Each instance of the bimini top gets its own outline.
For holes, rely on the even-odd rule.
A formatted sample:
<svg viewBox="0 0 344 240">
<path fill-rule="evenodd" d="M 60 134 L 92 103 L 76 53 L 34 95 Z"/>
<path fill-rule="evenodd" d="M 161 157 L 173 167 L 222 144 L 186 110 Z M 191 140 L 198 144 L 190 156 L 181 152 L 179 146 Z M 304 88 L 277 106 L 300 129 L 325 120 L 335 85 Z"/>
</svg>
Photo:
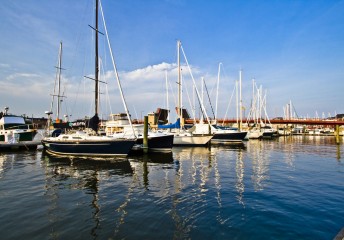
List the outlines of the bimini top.
<svg viewBox="0 0 344 240">
<path fill-rule="evenodd" d="M 172 124 L 162 125 L 158 125 L 158 128 L 163 129 L 175 129 L 175 128 L 179 129 L 180 127 L 180 118 L 178 118 L 176 122 Z"/>
</svg>

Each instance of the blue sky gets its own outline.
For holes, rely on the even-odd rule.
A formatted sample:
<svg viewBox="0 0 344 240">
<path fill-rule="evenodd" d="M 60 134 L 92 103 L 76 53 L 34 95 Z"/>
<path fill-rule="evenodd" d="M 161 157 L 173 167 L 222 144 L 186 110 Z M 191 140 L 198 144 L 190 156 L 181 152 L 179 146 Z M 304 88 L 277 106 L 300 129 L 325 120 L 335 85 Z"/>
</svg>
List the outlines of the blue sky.
<svg viewBox="0 0 344 240">
<path fill-rule="evenodd" d="M 176 83 L 177 79 L 176 70 L 176 41 L 180 39 L 199 91 L 201 91 L 201 79 L 204 78 L 214 109 L 215 105 L 215 88 L 218 72 L 218 64 L 222 62 L 218 108 L 218 117 L 224 117 L 241 68 L 243 72 L 242 85 L 243 104 L 247 115 L 252 97 L 252 78 L 266 93 L 266 106 L 269 117 L 283 116 L 283 107 L 291 101 L 298 116 L 303 117 L 328 116 L 337 113 L 344 113 L 344 1 L 320 0 L 246 0 L 216 1 L 194 0 L 117 0 L 103 0 L 102 4 L 111 44 L 128 107 L 133 118 L 140 117 L 161 107 L 166 107 L 165 71 L 172 90 L 169 91 L 169 105 L 171 109 L 175 107 Z M 0 9 L 0 98 L 1 108 L 9 106 L 12 113 L 41 117 L 50 107 L 58 54 L 59 42 L 63 42 L 62 67 L 66 69 L 62 76 L 62 87 L 66 97 L 61 110 L 66 114 L 71 115 L 73 119 L 92 115 L 93 83 L 82 76 L 94 74 L 93 59 L 93 36 L 88 24 L 93 25 L 93 12 L 94 2 L 90 0 L 44 0 L 3 0 Z M 102 114 L 123 112 L 123 106 L 118 97 L 117 84 L 115 80 L 105 37 L 100 35 L 102 67 L 102 79 L 109 83 L 105 86 L 101 85 L 103 102 L 101 104 Z M 190 110 L 187 91 L 192 99 L 192 83 L 187 67 L 183 66 L 183 78 L 188 90 L 184 90 L 183 99 L 184 106 Z M 229 112 L 226 117 L 235 117 L 234 97 L 229 107 Z M 207 102 L 208 115 L 212 116 L 210 106 Z"/>
</svg>

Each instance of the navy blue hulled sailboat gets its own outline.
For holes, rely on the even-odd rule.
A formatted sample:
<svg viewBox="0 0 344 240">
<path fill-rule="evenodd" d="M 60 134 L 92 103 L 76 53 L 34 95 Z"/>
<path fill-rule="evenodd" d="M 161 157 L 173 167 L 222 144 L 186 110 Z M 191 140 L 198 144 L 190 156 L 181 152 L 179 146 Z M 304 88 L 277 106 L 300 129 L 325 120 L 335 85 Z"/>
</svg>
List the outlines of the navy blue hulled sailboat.
<svg viewBox="0 0 344 240">
<path fill-rule="evenodd" d="M 116 138 L 112 136 L 99 136 L 98 133 L 99 120 L 98 113 L 98 93 L 99 75 L 98 52 L 98 0 L 96 0 L 96 5 L 95 9 L 96 11 L 95 28 L 93 28 L 95 31 L 95 103 L 95 115 L 90 120 L 90 128 L 83 131 L 78 131 L 71 133 L 60 134 L 58 137 L 45 137 L 42 141 L 44 148 L 48 153 L 60 155 L 81 156 L 107 157 L 114 156 L 126 156 L 130 151 L 136 142 L 136 138 Z"/>
</svg>

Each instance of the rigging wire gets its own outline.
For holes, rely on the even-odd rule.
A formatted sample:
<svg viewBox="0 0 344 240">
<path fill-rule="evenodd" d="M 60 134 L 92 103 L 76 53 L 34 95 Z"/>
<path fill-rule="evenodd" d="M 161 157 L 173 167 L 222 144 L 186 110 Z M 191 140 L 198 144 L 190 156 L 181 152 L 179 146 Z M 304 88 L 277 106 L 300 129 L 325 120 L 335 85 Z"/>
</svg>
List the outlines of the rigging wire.
<svg viewBox="0 0 344 240">
<path fill-rule="evenodd" d="M 224 118 L 223 117 L 223 121 L 222 126 L 224 126 L 224 123 L 225 119 L 227 116 L 228 111 L 232 101 L 233 95 L 234 97 L 235 89 L 236 89 L 234 86 L 232 93 L 228 104 L 227 107 Z"/>
<path fill-rule="evenodd" d="M 212 104 L 211 105 L 211 100 L 209 94 L 207 86 L 205 81 L 203 77 L 203 80 L 205 88 L 208 98 L 211 109 L 211 110 L 213 114 L 214 119 L 215 119 L 215 115 Z"/>
<path fill-rule="evenodd" d="M 188 67 L 189 71 L 190 74 L 193 82 L 194 87 L 195 85 L 195 89 L 197 97 L 197 98 L 201 107 L 202 113 L 205 114 L 208 124 L 210 124 L 210 121 L 205 109 L 205 108 L 202 102 L 201 101 L 200 95 L 198 90 L 192 73 L 191 68 L 187 60 L 184 50 L 182 46 L 180 46 L 186 63 Z"/>
<path fill-rule="evenodd" d="M 108 33 L 106 25 L 103 11 L 101 1 L 99 1 L 100 5 L 100 8 L 103 22 L 105 33 L 107 39 L 108 45 L 110 52 L 112 62 L 115 74 L 118 86 L 122 100 L 123 105 L 125 109 L 126 114 L 133 132 L 134 137 L 136 138 L 136 134 L 134 130 L 130 116 L 125 99 L 123 92 L 122 87 L 120 82 L 118 73 L 113 54 L 111 46 L 109 39 Z"/>
</svg>

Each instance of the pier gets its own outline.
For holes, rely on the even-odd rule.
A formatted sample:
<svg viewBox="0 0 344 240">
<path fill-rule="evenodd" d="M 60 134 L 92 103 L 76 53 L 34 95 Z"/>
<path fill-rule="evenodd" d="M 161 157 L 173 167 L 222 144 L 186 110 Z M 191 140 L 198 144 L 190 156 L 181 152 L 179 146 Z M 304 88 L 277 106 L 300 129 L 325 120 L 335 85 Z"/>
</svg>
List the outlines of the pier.
<svg viewBox="0 0 344 240">
<path fill-rule="evenodd" d="M 330 126 L 334 126 L 338 125 L 339 126 L 343 125 L 344 127 L 344 120 L 340 119 L 342 120 L 336 119 L 332 120 L 324 119 L 326 120 L 316 119 L 273 119 L 269 120 L 265 119 L 261 119 L 257 122 L 260 122 L 275 124 L 290 124 L 311 125 L 317 125 Z M 216 122 L 218 123 L 227 125 L 235 123 L 240 122 L 238 119 L 234 118 L 230 119 L 217 119 Z M 241 120 L 242 123 L 254 123 L 258 120 L 246 119 L 242 119 L 244 120 Z M 187 119 L 186 118 L 185 123 L 194 123 L 194 119 Z M 196 119 L 196 123 L 200 120 Z"/>
<path fill-rule="evenodd" d="M 297 125 L 310 126 L 312 125 L 317 126 L 322 125 L 320 126 L 330 127 L 334 128 L 334 135 L 336 139 L 336 143 L 339 144 L 340 142 L 340 126 L 344 126 L 344 121 L 342 118 L 338 119 L 285 119 L 275 118 L 270 120 L 266 119 L 260 119 L 256 120 L 250 119 L 243 119 L 241 120 L 234 118 L 230 119 L 218 119 L 213 122 L 216 122 L 220 124 L 229 125 L 237 123 L 248 124 L 253 124 L 258 122 L 267 124 L 278 125 Z M 193 124 L 195 120 L 193 119 L 186 119 L 185 122 L 187 124 Z M 196 123 L 200 120 L 196 119 Z"/>
</svg>

